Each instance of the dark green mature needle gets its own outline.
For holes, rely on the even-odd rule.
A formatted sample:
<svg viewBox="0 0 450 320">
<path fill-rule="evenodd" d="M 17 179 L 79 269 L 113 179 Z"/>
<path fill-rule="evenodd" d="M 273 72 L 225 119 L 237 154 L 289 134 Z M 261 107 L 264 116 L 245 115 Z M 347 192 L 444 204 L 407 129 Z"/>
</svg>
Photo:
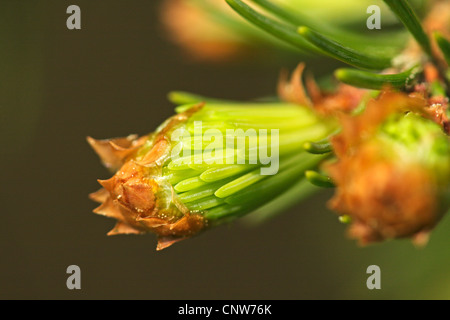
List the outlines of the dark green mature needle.
<svg viewBox="0 0 450 320">
<path fill-rule="evenodd" d="M 300 49 L 305 50 L 310 52 L 321 53 L 317 48 L 312 45 L 296 32 L 296 28 L 289 25 L 282 24 L 263 15 L 254 10 L 249 6 L 245 4 L 239 0 L 226 0 L 227 3 L 239 14 L 244 18 L 257 26 L 281 40 L 282 40 Z"/>
<path fill-rule="evenodd" d="M 308 24 L 312 23 L 311 19 L 302 15 L 297 12 L 294 14 L 277 5 L 270 1 L 266 0 L 250 0 L 257 4 L 261 7 L 265 9 L 269 12 L 277 16 L 282 20 L 294 25 L 298 27 L 299 25 Z"/>
<path fill-rule="evenodd" d="M 404 89 L 412 86 L 421 70 L 420 68 L 413 68 L 401 73 L 395 74 L 378 74 L 360 70 L 343 68 L 335 71 L 336 78 L 342 82 L 356 87 L 376 90 L 380 90 L 387 86 L 397 89 Z"/>
<path fill-rule="evenodd" d="M 343 42 L 347 44 L 351 43 L 351 46 L 369 50 L 374 49 L 378 52 L 389 50 L 401 49 L 403 47 L 405 39 L 400 38 L 400 33 L 390 33 L 389 36 L 381 37 L 372 37 L 369 45 L 367 42 L 367 37 L 354 32 L 349 32 L 349 31 L 334 25 L 329 24 L 321 20 L 315 19 L 302 13 L 294 11 L 295 13 L 287 7 L 283 7 L 282 4 L 274 3 L 274 0 L 250 0 L 271 14 L 277 17 L 282 21 L 290 24 L 295 27 L 304 25 L 326 34 L 334 39 Z"/>
<path fill-rule="evenodd" d="M 345 46 L 305 26 L 303 26 L 298 29 L 299 34 L 300 34 L 314 45 L 319 48 L 328 55 L 336 59 L 353 66 L 364 69 L 375 70 L 382 70 L 391 66 L 391 57 L 376 56 L 372 56 Z"/>
<path fill-rule="evenodd" d="M 450 41 L 445 38 L 440 32 L 435 32 L 434 35 L 435 39 L 438 44 L 441 51 L 442 52 L 447 63 L 448 64 L 450 65 Z"/>
<path fill-rule="evenodd" d="M 329 141 L 325 141 L 323 142 L 306 142 L 304 145 L 304 149 L 308 152 L 312 154 L 323 154 L 332 152 L 333 150 L 331 143 Z"/>
<path fill-rule="evenodd" d="M 399 19 L 411 33 L 419 44 L 427 54 L 431 57 L 432 55 L 431 44 L 429 38 L 424 30 L 420 21 L 416 14 L 406 0 L 383 0 L 390 8 L 396 15 Z"/>
<path fill-rule="evenodd" d="M 305 175 L 308 181 L 317 186 L 327 188 L 334 188 L 335 186 L 330 177 L 321 174 L 317 172 L 312 170 L 305 171 Z"/>
</svg>

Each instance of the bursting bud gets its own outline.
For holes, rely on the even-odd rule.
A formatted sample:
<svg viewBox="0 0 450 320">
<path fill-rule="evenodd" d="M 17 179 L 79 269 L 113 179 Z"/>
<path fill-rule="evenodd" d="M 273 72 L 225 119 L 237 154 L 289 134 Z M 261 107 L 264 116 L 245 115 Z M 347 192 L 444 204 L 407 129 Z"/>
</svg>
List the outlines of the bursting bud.
<svg viewBox="0 0 450 320">
<path fill-rule="evenodd" d="M 117 224 L 108 234 L 138 234 L 152 232 L 158 236 L 158 250 L 163 249 L 178 241 L 188 238 L 206 229 L 234 219 L 252 211 L 273 200 L 304 179 L 304 171 L 316 168 L 325 156 L 309 154 L 303 150 L 303 144 L 307 141 L 323 139 L 333 130 L 333 124 L 320 118 L 308 108 L 289 103 L 237 103 L 217 102 L 197 103 L 194 98 L 191 104 L 181 105 L 176 109 L 178 114 L 167 120 L 153 133 L 139 138 L 135 136 L 108 140 L 87 139 L 99 156 L 103 163 L 115 173 L 110 179 L 99 181 L 103 188 L 92 194 L 90 198 L 102 204 L 93 212 L 117 219 Z"/>
<path fill-rule="evenodd" d="M 450 184 L 450 139 L 439 123 L 429 118 L 429 109 L 425 100 L 420 97 L 386 91 L 378 98 L 370 101 L 362 114 L 355 116 L 342 116 L 342 132 L 331 139 L 338 161 L 327 166 L 327 170 L 337 187 L 336 192 L 329 204 L 332 209 L 351 218 L 351 224 L 349 228 L 349 235 L 364 244 L 395 238 L 412 237 L 416 244 L 423 244 L 427 239 L 430 231 L 449 208 Z"/>
</svg>

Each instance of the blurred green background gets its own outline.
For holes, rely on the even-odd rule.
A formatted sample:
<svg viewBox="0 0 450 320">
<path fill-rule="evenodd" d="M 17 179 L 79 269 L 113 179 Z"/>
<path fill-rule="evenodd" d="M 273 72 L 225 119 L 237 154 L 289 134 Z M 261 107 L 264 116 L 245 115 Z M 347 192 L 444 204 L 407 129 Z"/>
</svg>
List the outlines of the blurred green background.
<svg viewBox="0 0 450 320">
<path fill-rule="evenodd" d="M 402 240 L 361 248 L 345 237 L 345 226 L 339 223 L 335 214 L 325 208 L 331 192 L 324 192 L 261 225 L 253 226 L 238 222 L 212 230 L 160 252 L 155 252 L 156 240 L 153 235 L 107 237 L 105 233 L 113 227 L 114 221 L 91 213 L 96 206 L 86 195 L 100 188 L 95 179 L 110 177 L 86 142 L 87 135 L 99 138 L 148 133 L 173 113 L 172 106 L 166 99 L 167 92 L 178 89 L 221 98 L 247 99 L 274 94 L 280 67 L 294 68 L 298 58 L 266 59 L 262 56 L 226 64 L 213 64 L 191 61 L 168 38 L 157 17 L 161 1 L 116 0 L 100 1 L 0 0 L 0 130 L 1 148 L 0 169 L 2 206 L 0 229 L 0 298 L 5 299 L 445 299 L 450 298 L 450 221 L 448 216 L 439 224 L 425 248 L 417 249 L 408 241 Z M 82 15 L 82 30 L 66 29 L 66 8 L 72 4 L 80 5 Z M 68 290 L 66 268 L 73 263 L 81 268 L 81 290 Z M 366 268 L 374 264 L 381 267 L 381 290 L 368 290 Z M 318 61 L 313 61 L 309 65 L 319 76 L 335 66 Z"/>
</svg>

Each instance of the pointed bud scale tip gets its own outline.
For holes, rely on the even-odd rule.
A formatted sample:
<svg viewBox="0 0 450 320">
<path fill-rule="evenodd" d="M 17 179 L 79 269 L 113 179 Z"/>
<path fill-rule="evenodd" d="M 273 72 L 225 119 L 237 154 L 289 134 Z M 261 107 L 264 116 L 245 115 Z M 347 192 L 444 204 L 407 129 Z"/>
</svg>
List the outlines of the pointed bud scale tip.
<svg viewBox="0 0 450 320">
<path fill-rule="evenodd" d="M 118 220 L 120 220 L 123 218 L 120 212 L 112 199 L 108 197 L 99 207 L 95 208 L 93 212 L 97 214 L 112 218 L 114 218 Z"/>
<path fill-rule="evenodd" d="M 103 188 L 102 188 L 97 191 L 90 194 L 89 193 L 89 198 L 94 201 L 99 203 L 103 203 L 109 196 L 109 192 Z"/>
<path fill-rule="evenodd" d="M 300 63 L 294 71 L 289 82 L 288 79 L 288 72 L 284 70 L 281 72 L 280 77 L 278 84 L 278 94 L 281 99 L 285 101 L 300 104 L 298 105 L 312 106 L 312 102 L 307 95 L 304 87 L 302 81 L 302 77 L 305 66 L 305 63 Z"/>
<path fill-rule="evenodd" d="M 137 135 L 129 135 L 129 136 L 121 138 L 98 140 L 91 137 L 87 137 L 87 141 L 99 156 L 103 164 L 110 170 L 114 171 L 120 168 L 124 163 L 127 157 L 131 155 L 135 151 L 143 144 L 146 139 L 146 137 L 137 138 Z"/>
<path fill-rule="evenodd" d="M 134 228 L 125 223 L 119 222 L 118 222 L 112 230 L 107 233 L 108 236 L 110 236 L 122 234 L 140 234 L 143 232 L 140 232 Z"/>
</svg>

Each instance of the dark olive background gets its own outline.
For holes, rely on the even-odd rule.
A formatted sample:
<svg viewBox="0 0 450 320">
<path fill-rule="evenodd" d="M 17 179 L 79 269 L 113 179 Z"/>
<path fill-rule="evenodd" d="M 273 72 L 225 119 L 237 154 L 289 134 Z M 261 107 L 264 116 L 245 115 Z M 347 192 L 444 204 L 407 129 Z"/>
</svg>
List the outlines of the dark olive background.
<svg viewBox="0 0 450 320">
<path fill-rule="evenodd" d="M 345 226 L 338 222 L 335 214 L 326 209 L 326 202 L 333 193 L 324 192 L 261 225 L 251 226 L 238 222 L 212 230 L 160 252 L 155 251 L 156 240 L 153 235 L 106 237 L 106 232 L 115 224 L 112 220 L 92 214 L 95 205 L 86 195 L 99 188 L 96 179 L 110 177 L 84 139 L 89 135 L 99 138 L 148 133 L 174 112 L 166 97 L 168 92 L 175 89 L 232 99 L 248 99 L 274 93 L 280 67 L 294 68 L 297 59 L 270 59 L 258 58 L 218 65 L 192 61 L 168 40 L 157 16 L 161 1 L 115 0 L 94 1 L 0 0 L 0 129 L 1 149 L 0 298 L 5 299 L 408 299 L 449 298 L 450 294 L 449 250 L 450 222 L 447 218 L 438 226 L 426 248 L 417 249 L 406 239 L 363 248 L 345 237 Z M 66 28 L 66 7 L 71 4 L 80 5 L 82 13 L 82 30 L 70 31 Z M 66 268 L 73 263 L 81 267 L 82 289 L 70 291 L 66 286 Z M 366 286 L 366 268 L 373 264 L 380 265 L 382 289 L 370 291 Z M 331 70 L 331 64 L 313 62 L 309 65 L 318 74 Z"/>
</svg>

